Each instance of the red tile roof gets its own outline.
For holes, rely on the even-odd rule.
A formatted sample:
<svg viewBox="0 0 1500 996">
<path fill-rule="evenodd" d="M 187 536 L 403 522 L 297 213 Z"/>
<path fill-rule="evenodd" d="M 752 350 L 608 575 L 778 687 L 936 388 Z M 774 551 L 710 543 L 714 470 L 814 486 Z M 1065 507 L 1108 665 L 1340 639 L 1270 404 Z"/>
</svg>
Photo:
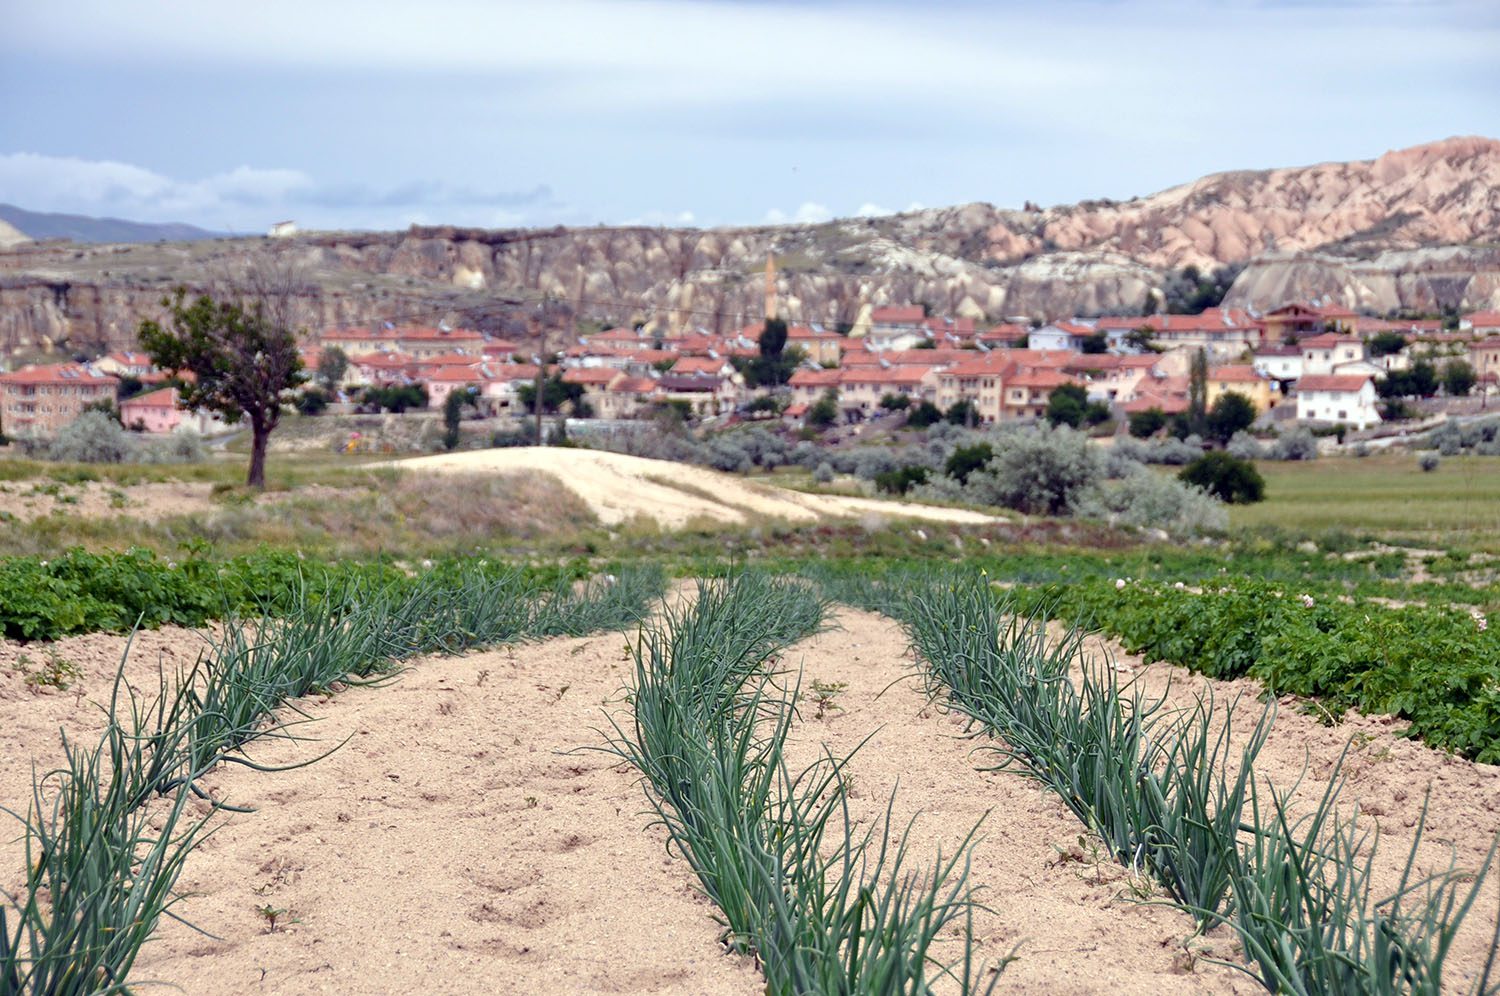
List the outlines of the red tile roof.
<svg viewBox="0 0 1500 996">
<path fill-rule="evenodd" d="M 1366 375 L 1311 375 L 1302 377 L 1297 383 L 1296 388 L 1298 393 L 1309 391 L 1358 392 L 1372 379 Z"/>
<path fill-rule="evenodd" d="M 1208 379 L 1213 381 L 1236 382 L 1258 382 L 1263 379 L 1252 365 L 1228 365 L 1210 369 Z"/>
<path fill-rule="evenodd" d="M 921 324 L 927 316 L 920 305 L 912 306 L 885 306 L 873 309 L 871 313 L 871 323 L 885 325 L 907 325 L 916 326 Z"/>
<path fill-rule="evenodd" d="M 574 368 L 564 371 L 561 378 L 564 383 L 599 386 L 604 386 L 620 375 L 620 371 L 612 368 L 597 368 Z"/>
<path fill-rule="evenodd" d="M 1357 337 L 1335 333 L 1324 333 L 1319 335 L 1301 340 L 1300 346 L 1304 349 L 1330 349 L 1343 344 L 1358 345 L 1363 341 Z"/>
<path fill-rule="evenodd" d="M 840 383 L 841 371 L 837 369 L 827 370 L 823 369 L 815 370 L 799 369 L 792 374 L 788 382 L 792 388 L 807 387 L 821 387 L 834 386 Z"/>
<path fill-rule="evenodd" d="M 28 366 L 21 370 L 0 375 L 0 383 L 19 385 L 58 385 L 87 384 L 91 386 L 103 386 L 118 385 L 119 381 L 117 377 L 99 374 L 84 365 L 73 363 Z"/>
<path fill-rule="evenodd" d="M 118 407 L 122 412 L 136 408 L 161 407 L 176 408 L 178 398 L 176 388 L 167 387 L 136 396 L 119 403 Z"/>
</svg>

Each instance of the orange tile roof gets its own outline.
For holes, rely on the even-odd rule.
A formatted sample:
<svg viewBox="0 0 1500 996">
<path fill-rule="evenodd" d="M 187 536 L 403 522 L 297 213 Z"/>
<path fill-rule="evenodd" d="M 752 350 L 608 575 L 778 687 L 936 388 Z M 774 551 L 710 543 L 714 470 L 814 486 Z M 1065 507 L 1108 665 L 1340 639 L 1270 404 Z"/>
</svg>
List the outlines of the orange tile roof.
<svg viewBox="0 0 1500 996">
<path fill-rule="evenodd" d="M 788 382 L 790 387 L 819 387 L 832 386 L 840 384 L 841 370 L 837 369 L 825 370 L 826 369 L 815 370 L 799 369 L 792 374 Z"/>
<path fill-rule="evenodd" d="M 1210 369 L 1207 379 L 1217 381 L 1258 382 L 1263 379 L 1251 365 L 1228 365 Z"/>
<path fill-rule="evenodd" d="M 0 383 L 20 385 L 51 385 L 88 384 L 92 386 L 118 385 L 119 379 L 113 376 L 99 374 L 84 365 L 73 363 L 61 363 L 26 367 L 21 370 L 0 375 Z"/>
<path fill-rule="evenodd" d="M 176 389 L 172 387 L 167 387 L 136 396 L 119 403 L 118 407 L 123 411 L 139 407 L 176 407 L 178 398 Z"/>
<path fill-rule="evenodd" d="M 561 380 L 565 383 L 585 385 L 604 386 L 621 374 L 619 370 L 611 368 L 572 368 L 563 372 Z"/>
<path fill-rule="evenodd" d="M 1298 394 L 1307 391 L 1359 392 L 1371 379 L 1368 375 L 1311 375 L 1302 377 L 1297 383 L 1296 388 Z"/>
</svg>

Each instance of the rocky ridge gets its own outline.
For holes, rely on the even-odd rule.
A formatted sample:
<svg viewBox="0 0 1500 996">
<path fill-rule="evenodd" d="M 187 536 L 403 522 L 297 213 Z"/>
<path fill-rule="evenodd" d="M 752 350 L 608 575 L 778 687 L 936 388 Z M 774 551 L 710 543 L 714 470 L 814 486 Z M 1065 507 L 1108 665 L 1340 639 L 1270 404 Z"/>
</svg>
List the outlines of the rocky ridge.
<svg viewBox="0 0 1500 996">
<path fill-rule="evenodd" d="M 114 246 L 32 243 L 0 251 L 0 347 L 7 355 L 81 351 L 129 345 L 139 318 L 156 313 L 163 291 L 178 284 L 205 286 L 216 273 L 271 245 L 294 254 L 308 277 L 299 311 L 308 328 L 384 321 L 454 322 L 513 335 L 527 333 L 532 302 L 545 295 L 569 304 L 577 315 L 611 323 L 657 321 L 674 330 L 698 327 L 721 332 L 758 319 L 764 298 L 763 269 L 768 254 L 778 259 L 777 292 L 783 314 L 796 320 L 848 325 L 881 304 L 923 302 L 935 313 L 990 319 L 1140 311 L 1151 293 L 1182 267 L 1245 266 L 1227 300 L 1238 306 L 1270 307 L 1292 299 L 1320 298 L 1375 312 L 1500 307 L 1500 140 L 1456 138 L 1395 152 L 1367 161 L 1218 174 L 1128 202 L 1094 201 L 1043 209 L 1012 210 L 977 204 L 821 224 L 700 230 L 639 227 L 527 230 L 428 227 L 393 233 L 311 233 L 284 240 L 225 239 L 191 243 Z"/>
</svg>

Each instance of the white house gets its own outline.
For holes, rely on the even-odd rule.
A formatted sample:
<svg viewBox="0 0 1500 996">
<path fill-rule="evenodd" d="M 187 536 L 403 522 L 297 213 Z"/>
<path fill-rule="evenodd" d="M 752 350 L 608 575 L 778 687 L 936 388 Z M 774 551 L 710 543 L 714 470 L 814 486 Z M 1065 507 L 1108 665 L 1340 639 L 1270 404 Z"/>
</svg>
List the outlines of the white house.
<svg viewBox="0 0 1500 996">
<path fill-rule="evenodd" d="M 1300 344 L 1303 358 L 1303 375 L 1330 375 L 1341 365 L 1365 359 L 1363 341 L 1357 337 L 1333 333 L 1326 333 L 1303 340 Z"/>
<path fill-rule="evenodd" d="M 1280 381 L 1295 381 L 1303 375 L 1304 358 L 1301 349 L 1296 346 L 1266 346 L 1255 351 L 1253 365 L 1256 371 L 1269 378 Z"/>
<path fill-rule="evenodd" d="M 1298 382 L 1296 392 L 1297 420 L 1301 422 L 1322 422 L 1351 424 L 1358 430 L 1380 423 L 1381 419 L 1376 407 L 1376 393 L 1373 380 L 1367 375 L 1305 374 Z"/>
<path fill-rule="evenodd" d="M 1099 330 L 1091 325 L 1077 322 L 1059 321 L 1032 330 L 1027 339 L 1027 348 L 1032 350 L 1053 351 L 1082 351 L 1084 340 L 1094 336 Z M 1125 333 L 1111 338 L 1110 345 L 1118 345 Z M 1106 329 L 1106 335 L 1111 334 Z"/>
</svg>

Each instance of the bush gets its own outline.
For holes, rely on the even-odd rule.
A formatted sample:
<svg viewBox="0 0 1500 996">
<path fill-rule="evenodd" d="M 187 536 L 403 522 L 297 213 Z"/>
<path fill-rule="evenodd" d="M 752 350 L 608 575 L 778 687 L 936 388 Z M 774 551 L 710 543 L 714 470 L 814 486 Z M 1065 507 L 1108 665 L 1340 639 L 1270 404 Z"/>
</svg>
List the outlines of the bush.
<svg viewBox="0 0 1500 996">
<path fill-rule="evenodd" d="M 1129 431 L 1132 436 L 1138 438 L 1147 438 L 1156 434 L 1166 425 L 1167 420 L 1165 415 L 1160 408 L 1150 408 L 1145 411 L 1130 413 L 1128 421 Z"/>
<path fill-rule="evenodd" d="M 1198 437 L 1190 435 L 1184 439 L 1168 438 L 1157 442 L 1151 447 L 1148 462 L 1158 464 L 1178 466 L 1187 464 L 1202 454 L 1202 444 Z"/>
<path fill-rule="evenodd" d="M 1208 532 L 1220 532 L 1227 528 L 1229 518 L 1223 505 L 1201 489 L 1137 464 L 1119 480 L 1104 482 L 1085 492 L 1079 499 L 1077 511 L 1081 514 L 1139 528 L 1159 528 L 1178 536 L 1193 536 Z"/>
<path fill-rule="evenodd" d="M 906 495 L 914 486 L 926 484 L 930 472 L 924 467 L 906 466 L 895 470 L 886 471 L 875 475 L 874 481 L 878 490 L 895 495 Z"/>
<path fill-rule="evenodd" d="M 924 429 L 943 421 L 942 411 L 929 401 L 923 400 L 908 409 L 907 419 L 905 424 L 906 428 Z"/>
<path fill-rule="evenodd" d="M 1268 455 L 1271 459 L 1287 461 L 1316 459 L 1318 453 L 1316 439 L 1308 429 L 1299 427 L 1281 435 L 1271 447 Z"/>
<path fill-rule="evenodd" d="M 825 461 L 818 464 L 812 474 L 814 481 L 821 484 L 827 484 L 834 480 L 836 475 L 832 467 L 828 462 Z"/>
<path fill-rule="evenodd" d="M 1226 446 L 1226 451 L 1237 458 L 1244 460 L 1264 459 L 1266 455 L 1266 449 L 1255 437 L 1244 431 L 1240 431 L 1234 434 Z"/>
<path fill-rule="evenodd" d="M 120 463 L 133 460 L 136 453 L 136 440 L 117 420 L 103 412 L 95 410 L 82 413 L 75 421 L 58 430 L 54 436 L 41 447 L 41 454 L 53 461 L 91 463 Z"/>
<path fill-rule="evenodd" d="M 836 394 L 832 390 L 823 394 L 810 408 L 806 416 L 806 425 L 811 428 L 822 429 L 835 425 L 838 419 L 839 412 Z"/>
<path fill-rule="evenodd" d="M 1125 477 L 1150 460 L 1151 447 L 1132 437 L 1125 437 L 1116 440 L 1106 451 L 1106 474 L 1111 480 Z"/>
<path fill-rule="evenodd" d="M 1440 463 L 1440 458 L 1438 454 L 1429 452 L 1422 455 L 1419 459 L 1419 466 L 1423 472 L 1432 472 L 1436 470 Z"/>
<path fill-rule="evenodd" d="M 993 448 L 987 443 L 980 443 L 969 446 L 961 447 L 954 450 L 944 464 L 944 472 L 962 484 L 966 484 L 971 473 L 984 467 L 993 457 Z"/>
<path fill-rule="evenodd" d="M 1254 404 L 1247 396 L 1235 391 L 1226 391 L 1216 401 L 1207 415 L 1207 431 L 1211 437 L 1220 442 L 1226 442 L 1238 433 L 1248 429 L 1255 421 L 1257 414 Z"/>
<path fill-rule="evenodd" d="M 944 415 L 944 419 L 950 424 L 957 426 L 964 426 L 979 425 L 981 421 L 977 409 L 969 399 L 962 399 L 950 407 Z"/>
<path fill-rule="evenodd" d="M 1212 452 L 1204 454 L 1186 466 L 1178 476 L 1181 481 L 1199 488 L 1228 504 L 1248 504 L 1263 500 L 1265 486 L 1264 479 L 1252 463 L 1226 452 Z"/>
<path fill-rule="evenodd" d="M 985 468 L 971 474 L 965 490 L 981 503 L 1007 507 L 1031 514 L 1059 515 L 1071 512 L 1084 491 L 1105 477 L 1104 459 L 1082 434 L 1065 427 L 1038 427 L 1027 431 L 1008 433 L 1003 445 Z"/>
</svg>

